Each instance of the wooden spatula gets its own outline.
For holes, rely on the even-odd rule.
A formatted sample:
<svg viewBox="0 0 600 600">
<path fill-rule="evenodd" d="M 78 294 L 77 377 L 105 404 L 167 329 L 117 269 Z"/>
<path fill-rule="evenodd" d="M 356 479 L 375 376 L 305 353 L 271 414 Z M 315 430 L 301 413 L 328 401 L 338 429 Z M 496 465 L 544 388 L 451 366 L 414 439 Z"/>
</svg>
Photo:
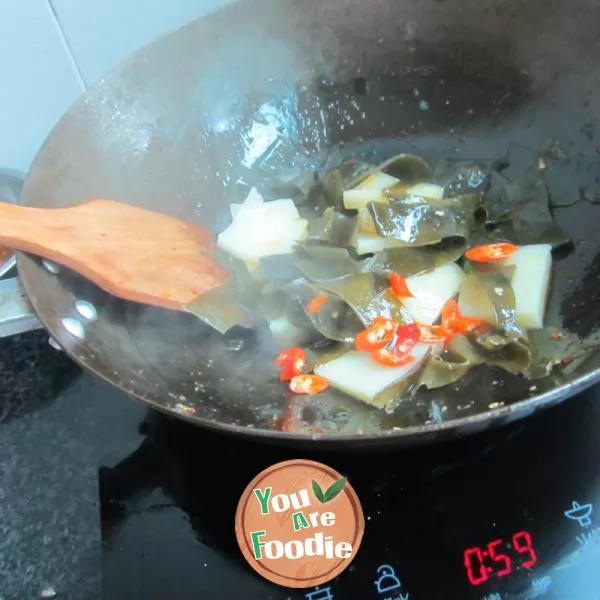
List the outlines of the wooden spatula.
<svg viewBox="0 0 600 600">
<path fill-rule="evenodd" d="M 129 300 L 177 310 L 184 310 L 186 306 L 205 293 L 228 282 L 229 273 L 207 256 L 214 248 L 213 235 L 210 231 L 164 214 L 114 201 L 100 199 L 86 202 L 69 208 L 45 209 L 18 206 L 0 202 L 0 245 L 49 259 L 81 274 L 111 294 Z"/>
</svg>

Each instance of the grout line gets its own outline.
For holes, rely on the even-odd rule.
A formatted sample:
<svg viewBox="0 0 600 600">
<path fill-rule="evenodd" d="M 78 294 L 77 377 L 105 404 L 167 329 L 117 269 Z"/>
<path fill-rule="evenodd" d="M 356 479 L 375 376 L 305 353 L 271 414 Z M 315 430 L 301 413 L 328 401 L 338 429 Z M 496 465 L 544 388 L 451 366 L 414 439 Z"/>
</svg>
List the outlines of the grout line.
<svg viewBox="0 0 600 600">
<path fill-rule="evenodd" d="M 70 44 L 67 38 L 52 0 L 47 0 L 47 4 L 55 23 L 68 54 L 80 84 L 85 91 L 89 87 L 87 86 L 82 73 L 76 60 Z"/>
</svg>

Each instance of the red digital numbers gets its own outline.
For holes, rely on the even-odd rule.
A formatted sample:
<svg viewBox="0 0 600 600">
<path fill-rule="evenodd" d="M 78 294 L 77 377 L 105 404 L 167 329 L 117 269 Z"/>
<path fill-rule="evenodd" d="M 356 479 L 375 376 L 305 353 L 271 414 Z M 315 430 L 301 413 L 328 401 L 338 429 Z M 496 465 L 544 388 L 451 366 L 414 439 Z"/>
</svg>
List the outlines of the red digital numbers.
<svg viewBox="0 0 600 600">
<path fill-rule="evenodd" d="M 512 571 L 512 564 L 509 556 L 496 551 L 497 546 L 502 546 L 503 542 L 500 538 L 488 544 L 487 546 L 490 559 L 495 562 L 503 565 L 502 569 L 496 571 L 497 576 L 502 576 L 510 574 Z"/>
<path fill-rule="evenodd" d="M 485 582 L 489 578 L 486 567 L 483 562 L 483 556 L 480 548 L 475 547 L 465 551 L 464 556 L 464 562 L 470 582 L 474 585 L 478 585 Z M 477 566 L 473 564 L 472 556 L 475 556 L 478 563 Z"/>
<path fill-rule="evenodd" d="M 508 576 L 513 570 L 513 561 L 506 552 L 510 546 L 500 538 L 489 543 L 484 551 L 478 547 L 467 549 L 464 553 L 464 562 L 469 581 L 474 585 L 479 585 L 487 581 L 492 573 L 499 577 Z M 513 535 L 512 542 L 512 548 L 520 555 L 527 555 L 527 559 L 519 563 L 519 567 L 529 569 L 537 563 L 537 557 L 530 534 L 526 530 Z M 490 566 L 485 563 L 488 557 Z"/>
<path fill-rule="evenodd" d="M 529 553 L 529 559 L 520 565 L 525 568 L 530 568 L 536 564 L 538 559 L 532 545 L 532 540 L 530 534 L 525 531 L 517 533 L 513 537 L 513 544 L 515 549 L 521 554 L 525 553 Z"/>
</svg>

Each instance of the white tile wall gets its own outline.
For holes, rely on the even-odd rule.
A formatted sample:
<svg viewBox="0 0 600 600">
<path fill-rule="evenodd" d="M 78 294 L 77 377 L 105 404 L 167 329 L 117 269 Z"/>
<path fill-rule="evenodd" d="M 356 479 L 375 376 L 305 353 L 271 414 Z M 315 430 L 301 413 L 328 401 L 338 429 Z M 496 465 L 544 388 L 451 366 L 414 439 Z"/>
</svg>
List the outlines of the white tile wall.
<svg viewBox="0 0 600 600">
<path fill-rule="evenodd" d="M 53 6 L 82 74 L 85 83 L 89 85 L 106 73 L 124 57 L 161 35 L 182 25 L 225 4 L 225 0 L 49 0 Z"/>
<path fill-rule="evenodd" d="M 55 123 L 84 88 L 78 76 L 46 0 L 0 0 L 0 73 L 2 89 L 0 96 L 0 168 L 27 169 L 35 153 L 43 140 Z"/>
<path fill-rule="evenodd" d="M 0 167 L 26 171 L 44 139 L 61 116 L 88 85 L 95 81 L 127 55 L 159 36 L 224 4 L 227 0 L 0 0 L 0 70 L 3 91 L 0 95 Z"/>
</svg>

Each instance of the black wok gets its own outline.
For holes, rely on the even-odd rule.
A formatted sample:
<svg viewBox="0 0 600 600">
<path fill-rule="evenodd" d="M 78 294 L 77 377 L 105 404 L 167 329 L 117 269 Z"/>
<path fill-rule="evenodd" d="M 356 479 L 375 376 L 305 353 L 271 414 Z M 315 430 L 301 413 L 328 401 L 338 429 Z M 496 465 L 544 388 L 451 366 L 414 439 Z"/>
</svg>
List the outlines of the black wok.
<svg viewBox="0 0 600 600">
<path fill-rule="evenodd" d="M 594 188 L 600 175 L 598 118 L 600 6 L 591 1 L 539 0 L 523 3 L 495 0 L 357 1 L 244 0 L 191 24 L 138 52 L 84 95 L 54 129 L 35 160 L 22 192 L 25 205 L 47 207 L 71 205 L 92 197 L 107 197 L 160 210 L 220 229 L 234 181 L 305 169 L 321 169 L 350 154 L 376 162 L 399 152 L 417 153 L 433 163 L 444 157 L 496 158 L 509 150 L 510 169 L 525 169 L 545 144 L 561 158 L 553 194 L 555 218 L 573 240 L 573 247 L 556 260 L 550 314 L 560 315 L 565 327 L 594 345 L 600 319 L 599 208 Z M 92 372 L 150 406 L 207 427 L 277 442 L 366 445 L 421 443 L 469 434 L 523 417 L 569 397 L 600 380 L 600 353 L 592 353 L 569 374 L 558 373 L 535 383 L 486 367 L 475 369 L 456 385 L 421 394 L 391 414 L 351 401 L 294 400 L 290 406 L 278 381 L 257 378 L 250 341 L 245 337 L 222 339 L 192 316 L 118 301 L 79 277 L 29 256 L 17 257 L 21 280 L 41 321 L 69 355 Z M 303 424 L 296 434 L 278 432 L 275 424 L 286 407 Z M 93 304 L 98 318 L 86 320 L 76 311 L 76 299 Z M 84 335 L 74 335 L 73 323 L 64 318 L 80 320 Z M 235 350 L 236 362 L 227 358 Z"/>
</svg>

